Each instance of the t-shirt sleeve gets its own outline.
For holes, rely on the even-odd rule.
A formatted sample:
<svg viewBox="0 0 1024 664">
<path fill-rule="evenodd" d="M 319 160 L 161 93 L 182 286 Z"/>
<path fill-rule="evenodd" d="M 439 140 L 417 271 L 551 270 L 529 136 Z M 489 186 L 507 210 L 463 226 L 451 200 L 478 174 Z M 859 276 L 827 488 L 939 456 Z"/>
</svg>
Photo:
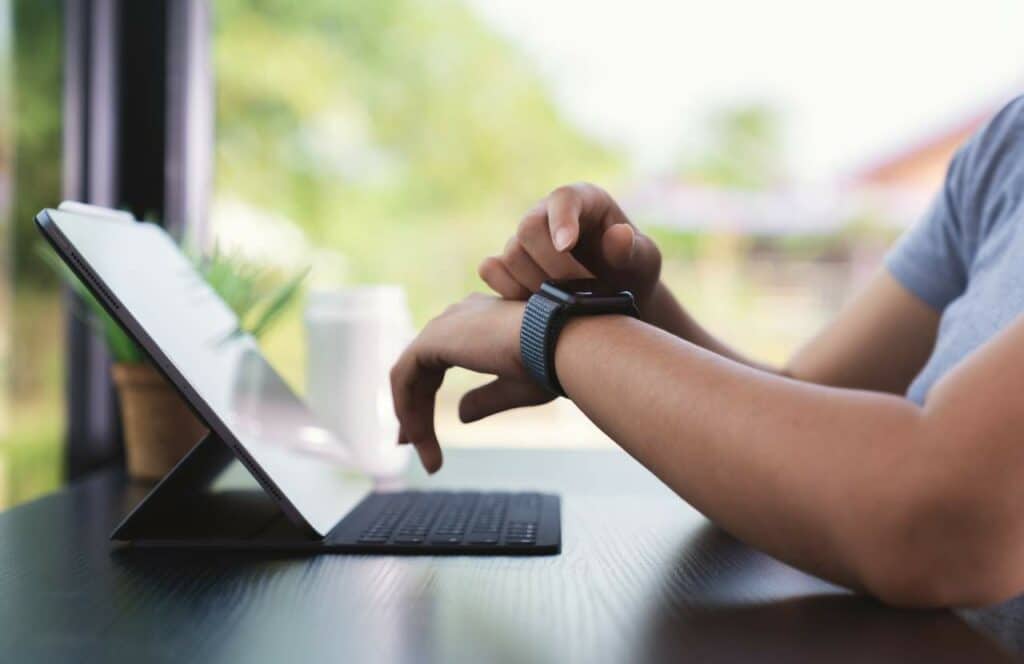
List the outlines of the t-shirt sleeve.
<svg viewBox="0 0 1024 664">
<path fill-rule="evenodd" d="M 912 293 L 935 309 L 941 311 L 967 287 L 967 261 L 964 255 L 964 235 L 957 205 L 958 192 L 956 184 L 960 179 L 964 156 L 962 149 L 952 161 L 942 188 L 935 198 L 926 214 L 902 236 L 886 257 L 885 264 L 891 275 Z"/>
<path fill-rule="evenodd" d="M 962 147 L 958 151 L 949 165 L 943 185 L 925 215 L 902 236 L 885 258 L 886 267 L 896 280 L 918 297 L 940 312 L 966 289 L 971 265 L 976 249 L 986 232 L 986 209 L 996 197 L 989 191 L 1003 179 L 1007 169 L 1017 167 L 1007 146 L 1019 142 L 1024 120 L 1024 95 L 1010 102 Z"/>
</svg>

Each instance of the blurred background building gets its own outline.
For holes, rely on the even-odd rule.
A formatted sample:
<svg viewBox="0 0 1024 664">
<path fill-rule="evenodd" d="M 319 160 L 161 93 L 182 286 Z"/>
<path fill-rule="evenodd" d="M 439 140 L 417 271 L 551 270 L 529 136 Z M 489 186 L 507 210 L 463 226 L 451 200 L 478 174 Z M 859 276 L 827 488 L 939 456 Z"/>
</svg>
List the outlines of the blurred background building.
<svg viewBox="0 0 1024 664">
<path fill-rule="evenodd" d="M 481 284 L 474 271 L 481 257 L 499 251 L 524 210 L 557 184 L 586 179 L 605 185 L 665 252 L 664 277 L 702 322 L 751 354 L 779 363 L 822 324 L 880 262 L 888 245 L 925 210 L 956 147 L 1018 90 L 1024 49 L 1016 27 L 1024 24 L 1020 3 L 980 0 L 967 10 L 920 2 L 811 3 L 683 2 L 586 3 L 575 0 L 378 0 L 371 2 L 240 0 L 189 1 L 184 19 L 169 0 L 134 11 L 126 0 L 0 0 L 0 508 L 53 488 L 67 476 L 69 334 L 67 301 L 51 271 L 38 259 L 32 217 L 39 208 L 56 205 L 68 190 L 69 137 L 82 124 L 104 117 L 102 106 L 86 113 L 67 103 L 68 85 L 84 62 L 68 32 L 83 29 L 92 59 L 107 57 L 124 77 L 162 41 L 132 40 L 131 11 L 141 12 L 169 46 L 188 45 L 164 63 L 161 121 L 150 130 L 172 137 L 165 156 L 196 185 L 159 209 L 132 202 L 133 211 L 176 225 L 187 216 L 194 242 L 219 243 L 287 269 L 312 264 L 311 288 L 382 281 L 406 287 L 417 324 Z M 442 439 L 460 445 L 608 445 L 604 436 L 563 402 L 466 426 L 455 422 L 454 401 L 481 378 L 457 372 L 445 384 L 439 416 Z M 300 308 L 264 342 L 270 358 L 300 392 L 303 388 L 304 345 Z M 109 36 L 79 22 L 83 10 L 120 17 Z M 209 118 L 204 125 L 202 97 L 181 96 L 182 81 L 210 88 Z M 151 111 L 128 106 L 129 112 L 145 121 Z"/>
</svg>

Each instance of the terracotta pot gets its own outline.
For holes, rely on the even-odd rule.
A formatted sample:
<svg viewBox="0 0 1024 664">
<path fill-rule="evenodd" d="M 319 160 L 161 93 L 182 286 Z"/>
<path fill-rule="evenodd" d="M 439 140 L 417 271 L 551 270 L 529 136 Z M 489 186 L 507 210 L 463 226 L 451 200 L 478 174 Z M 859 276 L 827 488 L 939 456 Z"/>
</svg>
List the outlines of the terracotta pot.
<svg viewBox="0 0 1024 664">
<path fill-rule="evenodd" d="M 160 480 L 206 433 L 207 429 L 195 416 L 167 380 L 150 365 L 146 364 L 116 364 L 112 366 L 112 377 L 119 393 L 127 470 L 131 478 L 148 481 Z"/>
</svg>

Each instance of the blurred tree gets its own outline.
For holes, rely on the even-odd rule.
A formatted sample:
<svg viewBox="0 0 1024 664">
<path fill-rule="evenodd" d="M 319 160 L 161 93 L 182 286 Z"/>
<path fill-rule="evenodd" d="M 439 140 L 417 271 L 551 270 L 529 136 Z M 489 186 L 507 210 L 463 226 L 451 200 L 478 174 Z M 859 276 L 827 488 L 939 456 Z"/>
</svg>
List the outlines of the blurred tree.
<svg viewBox="0 0 1024 664">
<path fill-rule="evenodd" d="M 11 120 L 11 25 L 11 9 L 9 0 L 0 0 L 0 178 L 9 178 L 12 155 Z M 8 199 L 0 197 L 0 214 L 4 214 Z M 6 196 L 6 190 L 0 190 Z"/>
<path fill-rule="evenodd" d="M 34 246 L 40 239 L 32 221 L 36 212 L 61 200 L 62 87 L 62 0 L 0 0 L 0 10 L 9 21 L 3 53 L 10 58 L 7 85 L 3 87 L 4 127 L 0 129 L 0 169 L 8 180 L 10 198 L 0 211 L 9 263 L 2 275 L 10 302 L 0 321 L 8 335 L 6 384 L 10 416 L 9 429 L 0 439 L 0 508 L 57 487 L 61 477 L 61 432 L 62 319 L 55 279 L 50 269 L 38 259 Z"/>
<path fill-rule="evenodd" d="M 63 2 L 59 0 L 13 0 L 13 124 L 14 142 L 13 157 L 12 256 L 15 281 L 19 287 L 33 288 L 39 285 L 55 286 L 55 281 L 51 270 L 40 261 L 32 248 L 39 238 L 32 219 L 41 208 L 54 205 L 60 201 L 61 185 L 62 123 L 62 32 Z"/>
<path fill-rule="evenodd" d="M 682 158 L 681 173 L 685 179 L 716 187 L 743 189 L 765 189 L 785 178 L 784 147 L 781 118 L 775 108 L 757 103 L 749 103 L 720 109 L 710 115 L 707 125 L 707 142 L 703 152 Z"/>
<path fill-rule="evenodd" d="M 10 238 L 10 205 L 12 169 L 11 98 L 11 16 L 9 0 L 0 0 L 0 438 L 6 436 L 9 427 L 8 418 L 9 365 L 11 330 L 11 274 L 10 259 L 11 255 Z M 4 494 L 3 468 L 0 466 L 0 495 Z"/>
<path fill-rule="evenodd" d="M 536 73 L 524 57 L 485 26 L 468 8 L 454 0 L 377 0 L 369 2 L 258 0 L 221 0 L 215 4 L 217 83 L 217 193 L 295 219 L 316 243 L 332 246 L 347 255 L 355 279 L 423 281 L 439 267 L 459 272 L 456 287 L 464 289 L 483 251 L 497 251 L 495 234 L 509 232 L 526 205 L 557 184 L 582 178 L 605 179 L 619 170 L 619 157 L 578 131 L 560 116 Z"/>
<path fill-rule="evenodd" d="M 9 0 L 0 0 L 0 293 L 7 286 L 6 281 L 10 278 L 8 261 L 9 257 L 9 226 L 10 200 L 12 184 L 13 156 L 12 108 L 11 100 L 12 90 L 11 74 L 12 68 L 11 39 L 11 9 Z M 0 297 L 0 305 L 4 301 Z"/>
</svg>

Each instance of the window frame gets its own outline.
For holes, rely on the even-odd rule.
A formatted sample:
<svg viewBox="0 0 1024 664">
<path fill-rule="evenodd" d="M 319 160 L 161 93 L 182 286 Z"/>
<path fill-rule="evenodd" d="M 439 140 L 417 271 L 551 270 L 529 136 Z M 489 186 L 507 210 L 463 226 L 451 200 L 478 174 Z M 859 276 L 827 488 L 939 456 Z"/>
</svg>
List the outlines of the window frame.
<svg viewBox="0 0 1024 664">
<path fill-rule="evenodd" d="M 213 101 L 210 59 L 210 8 L 208 0 L 156 0 L 142 3 L 125 0 L 65 0 L 63 198 L 130 211 L 138 218 L 152 219 L 166 226 L 178 238 L 204 246 L 212 161 L 213 131 Z M 65 475 L 71 481 L 97 469 L 120 465 L 123 453 L 116 395 L 110 375 L 110 358 L 103 342 L 79 314 L 84 305 L 76 295 L 66 291 L 67 368 L 65 387 L 67 415 Z"/>
</svg>

